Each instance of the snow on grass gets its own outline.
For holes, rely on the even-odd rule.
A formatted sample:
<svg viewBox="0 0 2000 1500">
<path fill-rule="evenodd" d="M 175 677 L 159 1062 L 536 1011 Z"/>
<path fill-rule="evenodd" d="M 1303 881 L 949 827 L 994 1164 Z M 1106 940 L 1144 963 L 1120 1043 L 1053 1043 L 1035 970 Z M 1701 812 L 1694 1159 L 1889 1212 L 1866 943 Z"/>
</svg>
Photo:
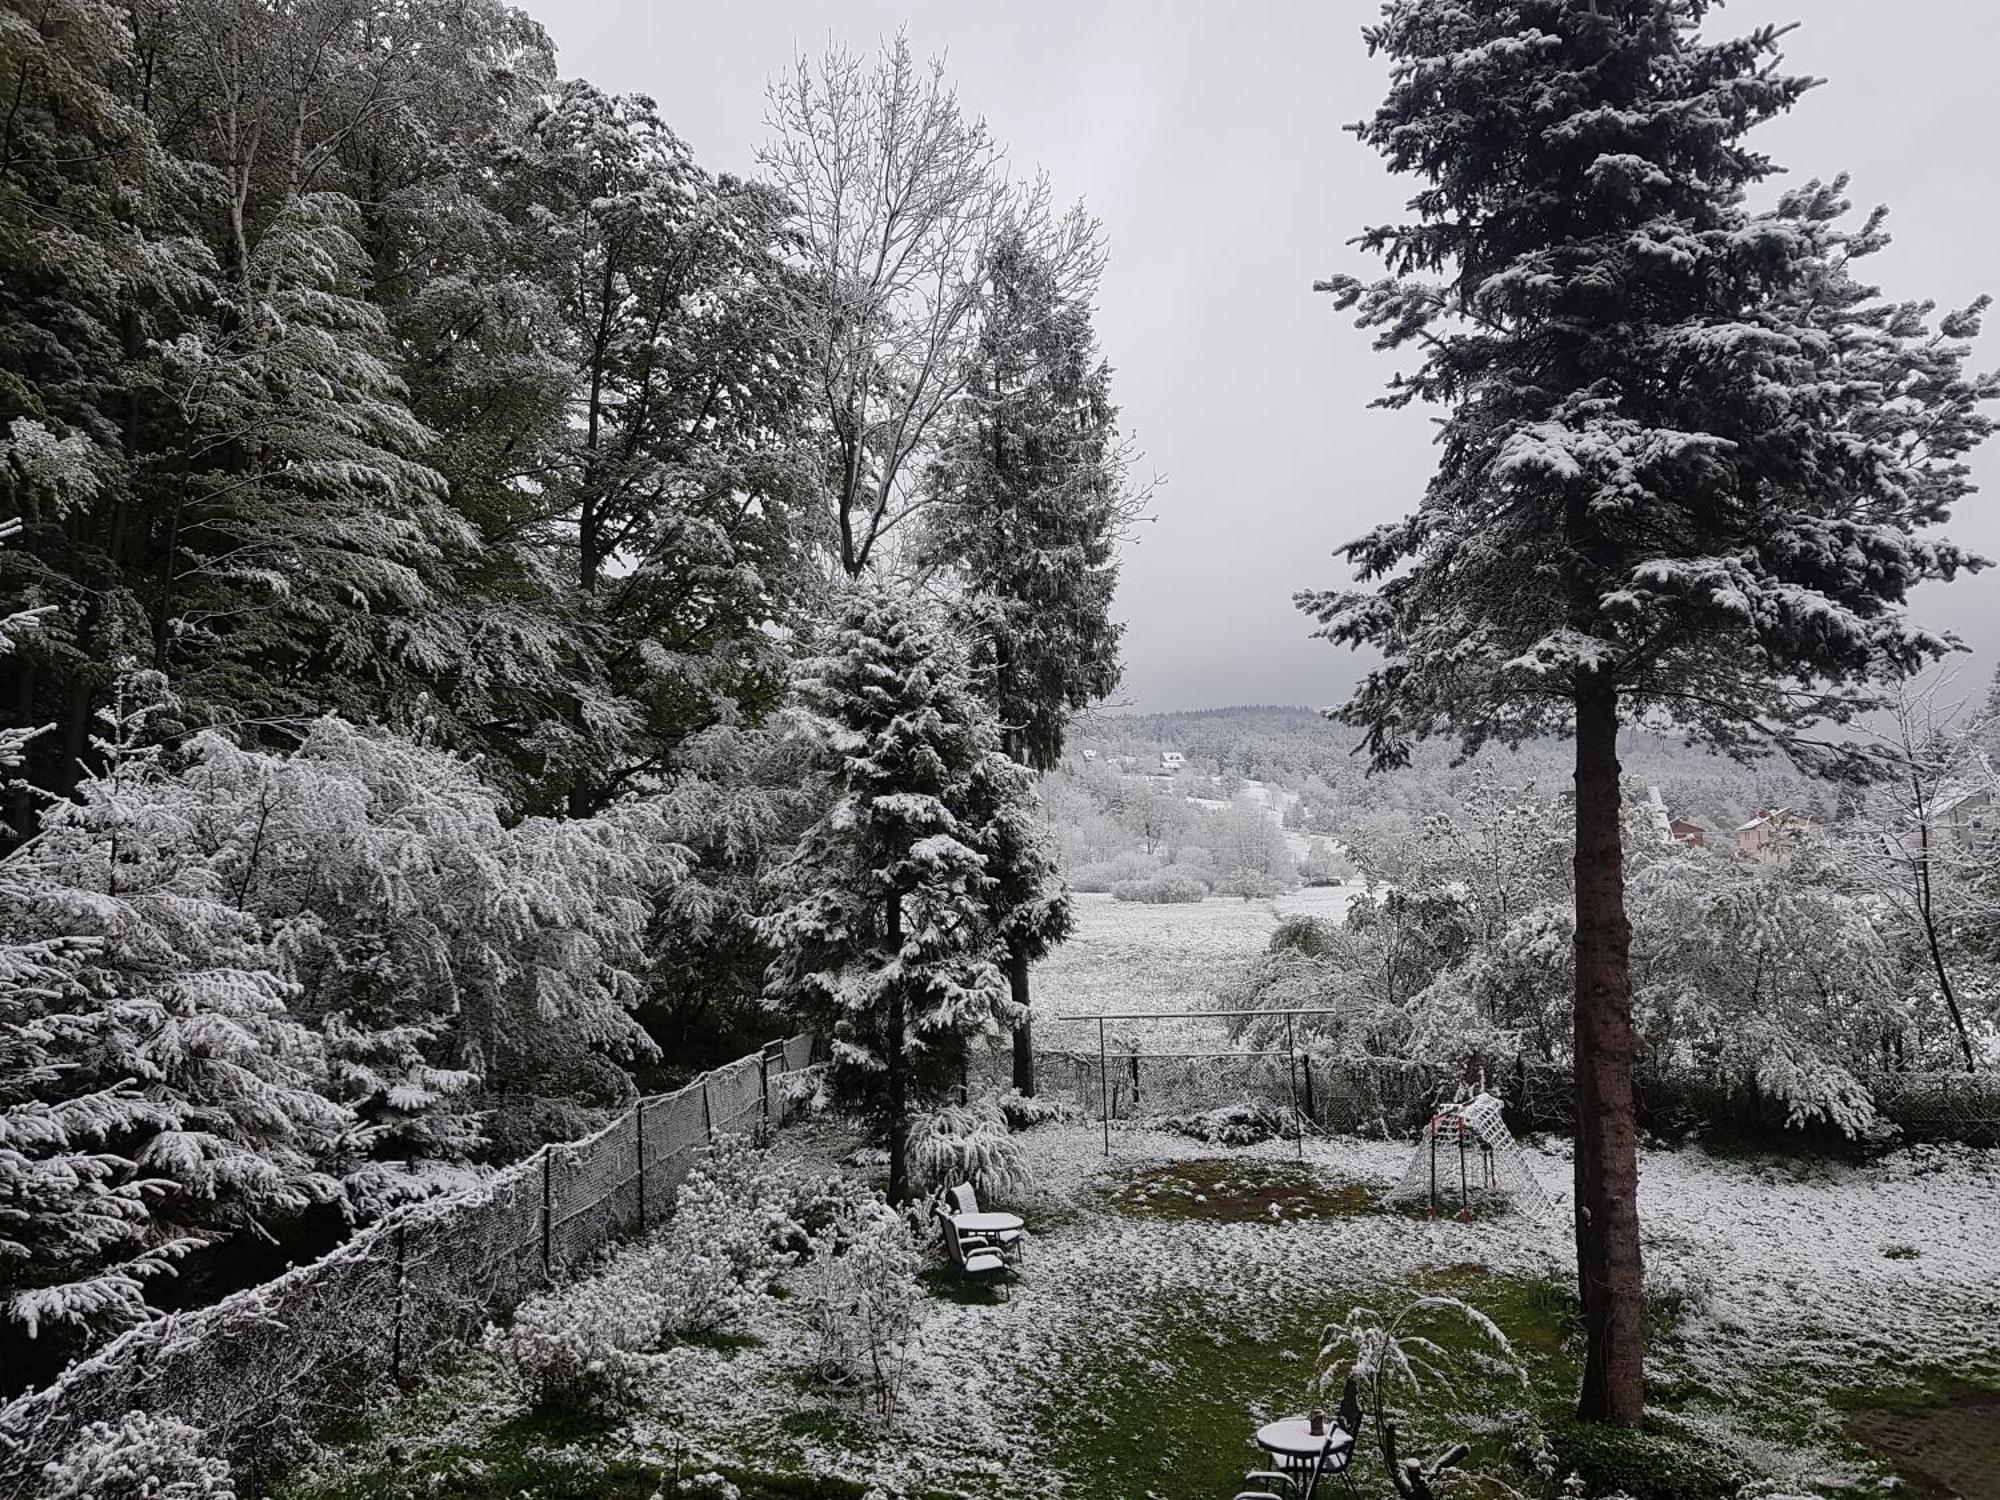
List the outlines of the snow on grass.
<svg viewBox="0 0 2000 1500">
<path fill-rule="evenodd" d="M 1117 901 L 1102 893 L 1075 895 L 1076 933 L 1034 972 L 1037 1041 L 1041 1046 L 1096 1051 L 1096 1026 L 1062 1023 L 1057 1017 L 1082 1013 L 1190 1013 L 1217 1008 L 1248 960 L 1263 952 L 1281 918 L 1300 914 L 1329 922 L 1341 921 L 1359 886 L 1305 887 L 1274 898 L 1250 901 L 1212 896 L 1199 903 L 1153 905 Z M 1218 1022 L 1154 1023 L 1141 1035 L 1146 1051 L 1168 1051 L 1175 1045 L 1208 1047 L 1222 1041 Z"/>
<path fill-rule="evenodd" d="M 935 1271 L 892 1430 L 871 1423 L 855 1400 L 817 1386 L 806 1366 L 802 1312 L 796 1298 L 763 1298 L 738 1339 L 663 1354 L 645 1412 L 607 1441 L 621 1463 L 653 1461 L 664 1475 L 709 1470 L 826 1475 L 892 1495 L 1067 1496 L 1112 1500 L 1206 1496 L 1244 1467 L 1254 1425 L 1308 1404 L 1322 1327 L 1357 1302 L 1391 1306 L 1418 1290 L 1444 1288 L 1491 1312 L 1534 1355 L 1547 1416 L 1568 1402 L 1575 1356 L 1567 1213 L 1461 1222 L 1370 1211 L 1362 1200 L 1397 1179 L 1412 1147 L 1405 1142 L 1310 1140 L 1299 1166 L 1287 1141 L 1232 1152 L 1141 1128 L 1114 1129 L 1109 1161 L 1095 1127 L 1059 1124 L 1020 1137 L 1040 1180 L 1022 1279 L 1004 1292 L 965 1288 L 948 1270 Z M 1853 1484 L 1869 1470 L 1839 1434 L 1841 1391 L 1884 1386 L 1942 1364 L 1971 1380 L 2000 1381 L 2000 1160 L 1992 1153 L 1916 1149 L 1863 1165 L 1715 1158 L 1699 1151 L 1645 1152 L 1641 1176 L 1649 1274 L 1662 1319 L 1649 1364 L 1678 1429 L 1704 1435 L 1728 1461 L 1791 1486 Z M 1485 1462 L 1503 1463 L 1510 1420 L 1504 1391 L 1418 1413 L 1412 1429 L 1435 1441 L 1461 1425 Z M 464 1403 L 439 1431 L 384 1424 L 408 1458 L 430 1445 L 471 1451 L 510 1417 L 506 1401 L 488 1394 Z M 1552 1194 L 1567 1203 L 1566 1149 L 1534 1146 L 1529 1161 Z M 832 1161 L 852 1142 L 814 1130 L 782 1138 L 784 1148 Z"/>
</svg>

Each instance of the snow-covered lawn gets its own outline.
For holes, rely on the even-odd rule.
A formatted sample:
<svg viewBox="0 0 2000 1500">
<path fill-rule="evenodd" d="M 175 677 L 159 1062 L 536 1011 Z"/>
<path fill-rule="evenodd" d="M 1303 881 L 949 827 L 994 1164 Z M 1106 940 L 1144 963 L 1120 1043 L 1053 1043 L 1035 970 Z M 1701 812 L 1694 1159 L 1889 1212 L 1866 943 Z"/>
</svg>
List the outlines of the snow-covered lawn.
<svg viewBox="0 0 2000 1500">
<path fill-rule="evenodd" d="M 1529 1160 L 1560 1202 L 1553 1220 L 1429 1221 L 1374 1209 L 1371 1195 L 1399 1175 L 1410 1147 L 1395 1142 L 1309 1141 L 1302 1169 L 1282 1143 L 1229 1153 L 1159 1132 L 1116 1130 L 1109 1161 L 1091 1125 L 1048 1125 L 1024 1136 L 1041 1181 L 1023 1277 L 1003 1296 L 968 1291 L 944 1268 L 931 1273 L 898 1414 L 886 1429 L 813 1381 L 798 1300 L 763 1298 L 739 1338 L 664 1353 L 646 1412 L 604 1432 L 537 1430 L 478 1359 L 388 1414 L 365 1443 L 332 1459 L 299 1494 L 577 1495 L 728 1494 L 677 1480 L 717 1470 L 780 1477 L 743 1482 L 742 1494 L 1191 1500 L 1232 1492 L 1257 1423 L 1308 1404 L 1323 1327 L 1359 1302 L 1387 1310 L 1420 1291 L 1449 1291 L 1492 1314 L 1530 1367 L 1532 1391 L 1473 1369 L 1452 1394 L 1434 1388 L 1415 1399 L 1405 1448 L 1423 1453 L 1461 1435 L 1475 1440 L 1474 1463 L 1501 1472 L 1523 1408 L 1555 1420 L 1573 1388 L 1577 1338 L 1570 1292 L 1565 1147 L 1533 1147 Z M 1843 1433 L 1843 1400 L 1899 1384 L 2000 1386 L 2000 1153 L 1913 1149 L 1865 1166 L 1715 1158 L 1694 1150 L 1646 1153 L 1642 1178 L 1656 1336 L 1650 1362 L 1665 1439 L 1713 1454 L 1720 1469 L 1823 1491 L 1872 1485 L 1877 1474 Z M 830 1131 L 789 1132 L 775 1149 L 832 1160 L 852 1144 Z M 1367 1494 L 1387 1491 L 1372 1455 L 1361 1472 Z"/>
</svg>

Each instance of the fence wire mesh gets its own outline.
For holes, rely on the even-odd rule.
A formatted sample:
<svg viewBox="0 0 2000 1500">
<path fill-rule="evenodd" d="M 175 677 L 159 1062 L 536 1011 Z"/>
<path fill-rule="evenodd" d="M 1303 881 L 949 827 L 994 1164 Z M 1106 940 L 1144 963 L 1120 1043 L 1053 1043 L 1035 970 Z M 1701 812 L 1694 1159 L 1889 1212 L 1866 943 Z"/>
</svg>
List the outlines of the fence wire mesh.
<svg viewBox="0 0 2000 1500">
<path fill-rule="evenodd" d="M 1302 1047 L 1290 1069 L 1284 1054 L 1200 1055 L 1112 1053 L 1101 1063 L 1097 1051 L 1036 1050 L 1037 1091 L 1073 1107 L 1087 1118 L 1135 1122 L 1183 1116 L 1245 1102 L 1294 1107 L 1321 1131 L 1407 1137 L 1422 1129 L 1433 1108 L 1467 1086 L 1491 1090 L 1502 1098 L 1512 1130 L 1570 1132 L 1575 1124 L 1575 1084 L 1571 1069 L 1560 1063 L 1519 1064 L 1496 1077 L 1466 1078 L 1460 1071 L 1405 1059 L 1327 1055 Z M 1956 1141 L 1978 1146 L 2000 1146 L 2000 1077 L 1963 1073 L 1879 1073 L 1862 1079 L 1881 1117 L 1912 1141 Z M 1635 1080 L 1639 1120 L 1647 1128 L 1675 1134 L 1720 1129 L 1783 1136 L 1786 1108 L 1752 1089 L 1694 1071 L 1641 1068 Z M 1006 1088 L 1011 1059 L 997 1049 L 976 1054 L 968 1071 L 973 1086 Z"/>
<path fill-rule="evenodd" d="M 813 1039 L 798 1035 L 708 1074 L 672 1094 L 645 1097 L 592 1137 L 549 1147 L 491 1177 L 471 1194 L 411 1206 L 367 1229 L 320 1259 L 200 1310 L 171 1314 L 132 1330 L 70 1367 L 55 1381 L 0 1408 L 0 1497 L 23 1493 L 46 1464 L 60 1457 L 86 1425 L 140 1410 L 188 1422 L 251 1476 L 280 1471 L 318 1431 L 413 1378 L 478 1335 L 480 1329 L 615 1237 L 663 1217 L 702 1151 L 719 1135 L 762 1136 L 786 1123 L 787 1075 L 811 1064 Z"/>
</svg>

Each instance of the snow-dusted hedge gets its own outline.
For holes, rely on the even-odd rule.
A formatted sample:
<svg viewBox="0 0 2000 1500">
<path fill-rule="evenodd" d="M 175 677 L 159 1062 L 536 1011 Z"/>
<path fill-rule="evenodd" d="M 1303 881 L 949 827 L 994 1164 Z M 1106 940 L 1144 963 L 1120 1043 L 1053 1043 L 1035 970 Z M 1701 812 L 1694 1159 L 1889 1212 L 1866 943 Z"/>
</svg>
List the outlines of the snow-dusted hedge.
<svg viewBox="0 0 2000 1500">
<path fill-rule="evenodd" d="M 1111 894 L 1116 901 L 1152 904 L 1174 904 L 1199 902 L 1207 896 L 1209 887 L 1199 875 L 1189 870 L 1169 868 L 1147 878 L 1121 882 L 1112 886 Z"/>
</svg>

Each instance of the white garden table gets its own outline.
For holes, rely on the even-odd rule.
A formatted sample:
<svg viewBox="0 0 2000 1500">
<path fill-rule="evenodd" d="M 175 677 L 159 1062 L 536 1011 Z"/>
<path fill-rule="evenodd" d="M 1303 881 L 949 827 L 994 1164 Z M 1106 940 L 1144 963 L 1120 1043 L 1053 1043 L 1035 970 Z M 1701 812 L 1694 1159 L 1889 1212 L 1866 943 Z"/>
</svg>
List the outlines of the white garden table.
<svg viewBox="0 0 2000 1500">
<path fill-rule="evenodd" d="M 1267 1423 L 1256 1431 L 1254 1439 L 1257 1446 L 1273 1456 L 1281 1468 L 1292 1471 L 1307 1470 L 1310 1475 L 1306 1491 L 1308 1498 L 1315 1493 L 1320 1472 L 1322 1452 L 1331 1458 L 1345 1453 L 1353 1447 L 1353 1436 L 1329 1421 L 1325 1431 L 1313 1434 L 1309 1417 L 1301 1415 Z"/>
</svg>

